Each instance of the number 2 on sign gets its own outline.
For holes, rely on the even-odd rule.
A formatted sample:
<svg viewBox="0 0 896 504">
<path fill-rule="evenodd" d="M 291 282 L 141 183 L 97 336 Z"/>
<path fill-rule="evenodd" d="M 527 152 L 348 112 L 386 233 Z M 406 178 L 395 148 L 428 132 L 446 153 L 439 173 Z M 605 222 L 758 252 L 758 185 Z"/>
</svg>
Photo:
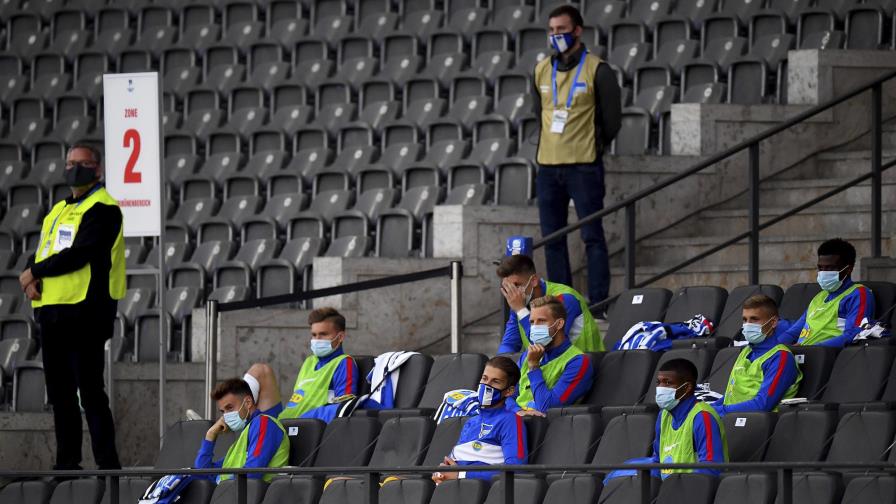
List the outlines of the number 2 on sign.
<svg viewBox="0 0 896 504">
<path fill-rule="evenodd" d="M 140 154 L 141 146 L 140 133 L 134 129 L 129 129 L 124 132 L 123 147 L 127 148 L 131 147 L 132 149 L 125 168 L 124 179 L 124 183 L 141 183 L 143 175 L 135 170 L 135 166 Z"/>
</svg>

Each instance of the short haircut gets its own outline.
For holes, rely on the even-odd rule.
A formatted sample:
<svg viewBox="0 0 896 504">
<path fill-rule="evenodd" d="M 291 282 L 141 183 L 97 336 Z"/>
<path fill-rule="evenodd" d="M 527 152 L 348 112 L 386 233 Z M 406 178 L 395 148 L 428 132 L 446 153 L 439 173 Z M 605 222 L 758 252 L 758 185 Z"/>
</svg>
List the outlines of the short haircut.
<svg viewBox="0 0 896 504">
<path fill-rule="evenodd" d="M 688 382 L 696 384 L 698 372 L 696 366 L 689 360 L 680 358 L 678 359 L 672 359 L 664 363 L 659 369 L 659 371 L 664 372 L 670 371 L 676 373 L 684 382 Z"/>
<path fill-rule="evenodd" d="M 345 331 L 345 317 L 338 312 L 335 308 L 329 307 L 323 307 L 313 310 L 308 317 L 308 323 L 311 324 L 328 321 L 332 323 L 339 331 Z"/>
<path fill-rule="evenodd" d="M 837 255 L 842 264 L 849 265 L 854 265 L 856 258 L 856 251 L 853 245 L 846 241 L 840 238 L 833 238 L 822 243 L 819 247 L 817 252 L 818 256 Z"/>
<path fill-rule="evenodd" d="M 534 261 L 530 257 L 523 255 L 514 255 L 504 257 L 500 262 L 496 270 L 497 277 L 504 278 L 516 274 L 528 276 L 534 275 L 536 272 Z"/>
<path fill-rule="evenodd" d="M 507 375 L 508 387 L 515 386 L 518 384 L 521 376 L 520 370 L 516 363 L 511 359 L 505 356 L 496 356 L 487 361 L 486 366 L 492 367 L 501 370 Z"/>
<path fill-rule="evenodd" d="M 99 165 L 101 165 L 103 156 L 101 151 L 99 147 L 94 144 L 90 142 L 84 141 L 77 141 L 68 148 L 68 153 L 76 149 L 85 149 L 90 151 L 93 157 L 95 162 Z"/>
<path fill-rule="evenodd" d="M 247 382 L 240 378 L 232 378 L 219 383 L 218 383 L 210 395 L 213 400 L 218 401 L 229 394 L 233 394 L 241 398 L 247 396 L 252 396 L 251 390 Z"/>
<path fill-rule="evenodd" d="M 561 300 L 555 296 L 545 296 L 543 297 L 537 298 L 531 301 L 530 308 L 547 307 L 555 319 L 567 319 L 567 313 Z"/>
<path fill-rule="evenodd" d="M 584 26 L 584 21 L 581 13 L 577 8 L 569 4 L 565 4 L 555 8 L 549 13 L 548 17 L 549 19 L 565 15 L 570 17 L 575 27 L 580 27 Z"/>
<path fill-rule="evenodd" d="M 774 316 L 778 316 L 778 307 L 776 302 L 771 298 L 762 294 L 758 294 L 750 297 L 743 303 L 743 309 L 764 309 L 768 315 Z"/>
</svg>

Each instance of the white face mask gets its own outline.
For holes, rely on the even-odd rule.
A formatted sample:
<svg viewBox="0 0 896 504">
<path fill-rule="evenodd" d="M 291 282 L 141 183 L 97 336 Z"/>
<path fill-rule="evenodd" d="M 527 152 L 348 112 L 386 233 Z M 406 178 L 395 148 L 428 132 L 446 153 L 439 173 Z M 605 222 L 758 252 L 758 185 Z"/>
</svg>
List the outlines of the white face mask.
<svg viewBox="0 0 896 504">
<path fill-rule="evenodd" d="M 656 387 L 656 395 L 655 397 L 657 405 L 664 410 L 670 411 L 678 405 L 680 401 L 676 396 L 678 390 L 687 384 L 685 383 L 676 388 L 660 386 Z"/>
<path fill-rule="evenodd" d="M 526 296 L 526 299 L 525 303 L 527 307 L 529 305 L 534 294 L 534 289 L 535 287 L 533 286 Z M 526 284 L 528 285 L 531 281 L 534 276 L 535 275 L 531 275 L 527 281 Z"/>
</svg>

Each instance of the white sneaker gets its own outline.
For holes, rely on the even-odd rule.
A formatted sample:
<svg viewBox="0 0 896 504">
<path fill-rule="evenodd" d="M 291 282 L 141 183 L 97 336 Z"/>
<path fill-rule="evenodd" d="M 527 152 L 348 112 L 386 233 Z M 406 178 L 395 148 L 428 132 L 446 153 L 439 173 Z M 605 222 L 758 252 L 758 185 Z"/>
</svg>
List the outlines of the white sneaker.
<svg viewBox="0 0 896 504">
<path fill-rule="evenodd" d="M 199 420 L 203 420 L 203 417 L 197 413 L 197 412 L 192 409 L 187 409 L 185 413 L 186 419 L 192 421 Z"/>
</svg>

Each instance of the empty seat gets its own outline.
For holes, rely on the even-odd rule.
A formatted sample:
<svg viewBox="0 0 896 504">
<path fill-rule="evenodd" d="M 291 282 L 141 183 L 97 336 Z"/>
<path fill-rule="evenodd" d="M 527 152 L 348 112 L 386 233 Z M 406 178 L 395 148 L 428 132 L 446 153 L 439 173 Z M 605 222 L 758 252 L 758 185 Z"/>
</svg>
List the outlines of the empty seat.
<svg viewBox="0 0 896 504">
<path fill-rule="evenodd" d="M 821 411 L 796 410 L 784 412 L 780 414 L 773 433 L 768 440 L 768 447 L 764 457 L 764 461 L 783 462 L 809 462 L 823 460 L 827 452 L 828 446 L 837 423 L 837 413 L 833 411 Z"/>
<path fill-rule="evenodd" d="M 662 288 L 643 288 L 624 291 L 617 299 L 609 311 L 608 316 L 609 327 L 604 340 L 606 349 L 612 348 L 634 324 L 644 321 L 657 321 L 663 319 L 672 294 L 669 290 Z"/>
<path fill-rule="evenodd" d="M 659 491 L 659 480 L 651 477 L 650 482 L 647 486 L 650 495 L 645 498 L 642 494 L 642 486 L 640 478 L 636 477 L 619 477 L 609 480 L 605 486 L 604 486 L 598 499 L 596 504 L 626 504 L 634 502 L 653 502 Z"/>
<path fill-rule="evenodd" d="M 896 503 L 896 477 L 887 475 L 875 475 L 871 476 L 862 476 L 852 479 L 846 487 L 841 504 L 857 504 L 869 502 L 873 502 L 883 504 L 891 504 Z"/>
<path fill-rule="evenodd" d="M 656 504 L 674 504 L 682 502 L 687 502 L 695 504 L 712 504 L 715 496 L 718 484 L 718 478 L 707 474 L 672 473 L 664 479 L 656 500 Z"/>
<path fill-rule="evenodd" d="M 361 467 L 367 465 L 373 451 L 375 442 L 380 430 L 380 424 L 376 418 L 368 417 L 335 418 L 326 426 L 314 463 L 314 467 Z"/>
<path fill-rule="evenodd" d="M 280 421 L 286 431 L 290 442 L 290 450 L 289 465 L 303 467 L 308 467 L 312 465 L 317 452 L 317 448 L 323 436 L 324 431 L 326 427 L 326 423 L 318 419 L 310 418 L 299 418 L 295 419 L 285 419 Z"/>
<path fill-rule="evenodd" d="M 838 352 L 835 348 L 815 346 L 803 346 L 795 345 L 789 347 L 793 354 L 802 374 L 802 378 L 797 396 L 806 398 L 810 400 L 818 400 L 826 389 Z"/>
<path fill-rule="evenodd" d="M 545 481 L 541 479 L 524 479 L 520 478 L 515 480 L 513 484 L 514 503 L 525 504 L 541 504 L 547 489 L 547 485 Z M 504 502 L 505 482 L 501 480 L 492 485 L 485 501 L 486 504 L 500 504 Z"/>
<path fill-rule="evenodd" d="M 406 467 L 418 465 L 422 462 L 431 439 L 435 428 L 435 422 L 430 417 L 403 417 L 399 418 L 391 418 L 384 423 L 369 463 L 372 467 Z"/>
<path fill-rule="evenodd" d="M 535 170 L 528 160 L 521 158 L 513 158 L 500 162 L 495 168 L 495 190 L 494 199 L 496 205 L 526 206 L 531 204 L 535 195 Z"/>
<path fill-rule="evenodd" d="M 53 492 L 54 487 L 51 483 L 43 481 L 19 481 L 9 483 L 0 492 L 0 501 L 12 503 L 45 504 L 49 502 Z"/>
<path fill-rule="evenodd" d="M 844 348 L 839 353 L 829 376 L 829 381 L 821 396 L 821 401 L 828 403 L 864 402 L 875 401 L 880 398 L 889 375 L 890 368 L 896 355 L 896 347 L 884 346 L 870 346 L 865 345 Z"/>
<path fill-rule="evenodd" d="M 808 473 L 794 473 L 792 483 L 792 502 L 796 504 L 840 504 L 843 491 L 843 483 L 839 474 L 833 473 L 824 473 L 810 472 Z M 776 503 L 781 502 L 783 492 L 778 492 Z"/>
<path fill-rule="evenodd" d="M 437 408 L 441 403 L 446 392 L 458 389 L 475 389 L 479 382 L 487 357 L 481 354 L 467 353 L 463 354 L 435 355 L 419 404 L 419 408 Z"/>
<path fill-rule="evenodd" d="M 896 429 L 896 413 L 889 411 L 861 411 L 859 412 L 847 412 L 842 416 L 835 432 L 831 446 L 826 458 L 827 462 L 875 462 L 884 460 L 891 446 Z"/>
<path fill-rule="evenodd" d="M 285 476 L 275 478 L 268 487 L 263 500 L 263 504 L 310 504 L 317 503 L 321 492 L 321 488 L 319 484 L 305 477 L 297 476 Z"/>
<path fill-rule="evenodd" d="M 531 463 L 549 465 L 575 465 L 584 464 L 591 460 L 601 436 L 603 426 L 599 414 L 578 414 L 576 415 L 557 415 L 550 419 L 544 440 L 537 452 L 537 457 L 528 461 Z"/>
<path fill-rule="evenodd" d="M 874 296 L 874 303 L 875 307 L 874 314 L 875 318 L 883 317 L 888 311 L 893 312 L 892 308 L 896 302 L 896 284 L 890 282 L 878 281 L 862 281 L 861 284 L 871 289 Z"/>
<path fill-rule="evenodd" d="M 777 417 L 776 413 L 760 412 L 751 412 L 747 413 L 729 413 L 722 418 L 730 462 L 758 462 L 762 460 L 767 446 L 767 441 L 772 435 Z"/>
<path fill-rule="evenodd" d="M 719 483 L 714 502 L 718 504 L 734 503 L 739 504 L 773 504 L 776 493 L 776 482 L 772 475 L 765 473 L 750 473 L 748 474 L 734 474 L 723 477 Z"/>
<path fill-rule="evenodd" d="M 728 293 L 724 288 L 709 286 L 697 286 L 695 287 L 683 287 L 673 296 L 669 302 L 663 321 L 668 323 L 681 322 L 691 319 L 694 315 L 702 314 L 715 324 L 720 318 Z"/>
<path fill-rule="evenodd" d="M 444 419 L 437 425 L 435 429 L 425 457 L 421 465 L 426 466 L 442 465 L 444 457 L 448 455 L 456 445 L 464 424 L 469 417 L 453 417 Z"/>
<path fill-rule="evenodd" d="M 76 479 L 74 480 L 64 481 L 56 485 L 50 500 L 50 504 L 99 504 L 105 489 L 105 482 L 101 479 Z"/>
<path fill-rule="evenodd" d="M 633 458 L 648 457 L 651 453 L 655 433 L 656 419 L 654 414 L 641 413 L 639 414 L 623 414 L 610 419 L 607 423 L 592 460 L 592 464 L 617 464 Z"/>
<path fill-rule="evenodd" d="M 593 503 L 599 494 L 602 486 L 597 479 L 589 475 L 590 476 L 579 476 L 569 477 L 557 480 L 550 484 L 544 497 L 543 504 L 589 504 Z"/>
<path fill-rule="evenodd" d="M 645 350 L 607 352 L 596 367 L 594 384 L 582 403 L 599 408 L 606 406 L 631 406 L 643 402 L 645 393 L 649 385 L 655 378 L 651 375 L 659 357 L 657 353 Z M 609 422 L 609 418 L 604 417 L 604 423 Z"/>
</svg>

